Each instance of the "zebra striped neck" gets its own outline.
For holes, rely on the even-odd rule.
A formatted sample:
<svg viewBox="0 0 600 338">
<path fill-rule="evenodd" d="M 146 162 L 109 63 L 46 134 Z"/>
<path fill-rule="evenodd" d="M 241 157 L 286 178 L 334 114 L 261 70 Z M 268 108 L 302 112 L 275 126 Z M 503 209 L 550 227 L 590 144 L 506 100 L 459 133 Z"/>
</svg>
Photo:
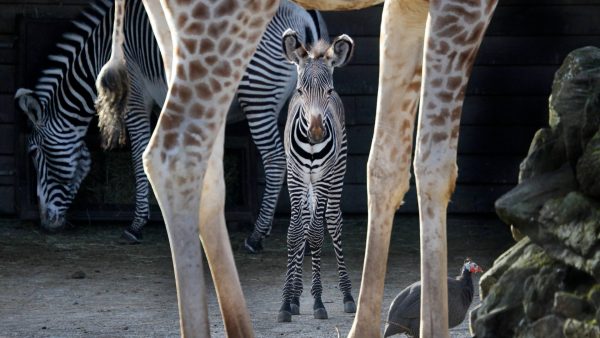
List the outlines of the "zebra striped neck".
<svg viewBox="0 0 600 338">
<path fill-rule="evenodd" d="M 336 132 L 332 126 L 330 119 L 326 117 L 324 124 L 326 131 L 326 137 L 321 143 L 313 144 L 309 141 L 308 134 L 308 124 L 305 118 L 302 117 L 300 112 L 294 119 L 293 124 L 293 145 L 296 151 L 304 158 L 309 158 L 313 160 L 321 158 L 325 154 L 329 152 L 335 145 Z"/>
<path fill-rule="evenodd" d="M 290 128 L 289 132 L 288 147 L 288 161 L 291 160 L 299 167 L 304 168 L 301 170 L 312 175 L 320 176 L 320 172 L 326 172 L 337 160 L 339 156 L 345 152 L 345 134 L 343 129 L 336 128 L 337 123 L 331 120 L 330 116 L 326 117 L 323 123 L 326 130 L 326 136 L 321 143 L 313 144 L 309 141 L 308 134 L 308 123 L 304 117 L 301 109 L 297 109 L 296 114 L 290 117 L 292 119 L 288 126 Z"/>
<path fill-rule="evenodd" d="M 107 0 L 98 0 L 82 13 L 79 19 L 73 21 L 71 30 L 64 34 L 60 42 L 56 44 L 56 53 L 49 56 L 49 67 L 42 71 L 42 75 L 35 86 L 34 91 L 39 100 L 44 112 L 42 119 L 46 122 L 50 120 L 65 120 L 73 126 L 87 125 L 95 112 L 93 103 L 96 96 L 94 82 L 101 65 L 107 60 L 110 49 L 110 31 L 112 27 L 112 2 Z"/>
</svg>

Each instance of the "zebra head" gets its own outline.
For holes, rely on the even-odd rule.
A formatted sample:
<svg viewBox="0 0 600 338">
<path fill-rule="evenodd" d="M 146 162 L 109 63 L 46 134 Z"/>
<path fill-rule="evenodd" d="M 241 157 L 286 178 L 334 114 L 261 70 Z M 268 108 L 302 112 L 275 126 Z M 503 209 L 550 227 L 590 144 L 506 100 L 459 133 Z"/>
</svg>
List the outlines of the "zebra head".
<svg viewBox="0 0 600 338">
<path fill-rule="evenodd" d="M 310 143 L 317 144 L 323 141 L 327 136 L 327 130 L 325 126 L 325 121 L 330 118 L 329 114 L 337 113 L 341 105 L 341 101 L 333 86 L 333 71 L 335 67 L 341 67 L 348 63 L 353 53 L 354 43 L 350 37 L 344 34 L 336 38 L 330 45 L 322 40 L 318 42 L 309 50 L 304 47 L 295 31 L 288 29 L 283 33 L 282 44 L 284 55 L 288 61 L 297 65 L 298 79 L 295 93 L 292 99 L 301 105 L 308 128 L 308 139 Z"/>
<path fill-rule="evenodd" d="M 66 213 L 82 181 L 89 171 L 91 162 L 89 152 L 84 142 L 82 133 L 74 128 L 59 130 L 71 130 L 67 132 L 57 132 L 58 128 L 65 128 L 66 126 L 55 127 L 50 119 L 51 113 L 33 91 L 20 88 L 15 95 L 15 99 L 19 107 L 27 116 L 32 125 L 31 132 L 27 138 L 27 149 L 37 174 L 37 192 L 41 223 L 42 227 L 51 232 L 57 232 L 66 225 Z M 61 124 L 66 121 L 55 121 Z"/>
</svg>

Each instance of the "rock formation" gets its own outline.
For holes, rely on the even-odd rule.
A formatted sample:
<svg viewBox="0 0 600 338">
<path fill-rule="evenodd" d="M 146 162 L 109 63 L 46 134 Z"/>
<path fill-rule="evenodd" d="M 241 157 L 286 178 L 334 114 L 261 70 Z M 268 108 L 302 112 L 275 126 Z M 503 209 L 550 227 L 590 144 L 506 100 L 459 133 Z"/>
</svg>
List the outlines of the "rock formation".
<svg viewBox="0 0 600 338">
<path fill-rule="evenodd" d="M 471 313 L 471 333 L 478 338 L 497 337 L 542 337 L 547 338 L 578 337 L 600 337 L 600 78 L 600 48 L 586 47 L 571 52 L 555 75 L 549 106 L 549 127 L 541 129 L 535 134 L 527 156 L 520 165 L 519 184 L 495 202 L 498 217 L 513 227 L 513 235 L 518 242 L 494 262 L 494 266 L 481 278 L 480 285 L 482 304 Z"/>
</svg>

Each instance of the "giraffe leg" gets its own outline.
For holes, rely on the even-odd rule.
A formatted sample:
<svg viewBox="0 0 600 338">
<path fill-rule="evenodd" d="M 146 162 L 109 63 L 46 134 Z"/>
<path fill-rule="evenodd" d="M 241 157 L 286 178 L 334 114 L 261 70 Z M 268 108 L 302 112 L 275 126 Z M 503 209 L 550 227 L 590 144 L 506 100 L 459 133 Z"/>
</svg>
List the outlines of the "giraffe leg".
<svg viewBox="0 0 600 338">
<path fill-rule="evenodd" d="M 170 89 L 157 124 L 147 148 L 143 155 L 144 168 L 161 209 L 169 237 L 174 268 L 179 308 L 181 335 L 193 337 L 210 336 L 206 298 L 206 291 L 201 260 L 202 254 L 198 233 L 201 188 L 212 143 L 200 149 L 193 154 L 182 147 L 177 147 L 175 136 L 165 137 L 165 129 L 179 127 L 175 122 L 182 122 L 183 108 L 180 104 L 173 104 L 172 94 L 173 80 L 167 75 L 167 80 Z M 173 62 L 172 43 L 174 39 L 166 23 L 166 14 L 174 15 L 169 11 L 164 11 L 158 0 L 144 0 L 144 4 L 160 48 L 167 74 L 169 74 Z M 209 132 L 206 136 L 210 142 L 216 133 Z M 187 87 L 192 88 L 193 84 L 188 82 Z M 167 162 L 167 150 L 170 154 Z"/>
<path fill-rule="evenodd" d="M 420 87 L 421 55 L 427 10 L 427 3 L 389 1 L 384 4 L 381 30 L 379 88 L 375 129 L 367 169 L 368 203 L 368 229 L 366 249 L 357 311 L 349 337 L 380 337 L 381 310 L 384 282 L 392 223 L 395 211 L 402 203 L 404 195 L 409 188 L 410 164 L 414 119 Z"/>
<path fill-rule="evenodd" d="M 456 159 L 460 117 L 467 84 L 476 54 L 497 1 L 438 1 L 430 1 L 429 18 L 427 23 L 425 47 L 423 89 L 421 101 L 414 166 L 418 193 L 421 230 L 421 317 L 420 337 L 448 337 L 446 212 L 449 199 L 454 189 L 457 174 Z"/>
<path fill-rule="evenodd" d="M 198 232 L 200 204 L 204 177 L 215 139 L 223 123 L 234 93 L 244 70 L 278 4 L 276 0 L 271 2 L 225 2 L 161 0 L 164 11 L 156 11 L 150 16 L 164 14 L 170 29 L 173 48 L 172 73 L 168 80 L 169 89 L 158 124 L 143 157 L 145 170 L 159 202 L 169 236 L 177 287 L 182 336 L 199 337 L 209 336 L 207 309 Z M 215 280 L 218 289 L 239 288 L 239 280 Z M 232 261 L 225 256 L 214 257 L 213 266 L 224 265 L 226 270 L 231 269 Z M 222 51 L 231 47 L 236 51 L 227 57 L 222 56 Z M 202 46 L 206 47 L 203 53 L 199 54 Z M 223 311 L 230 311 L 228 307 L 223 307 Z M 210 199 L 218 196 L 203 196 Z"/>
<path fill-rule="evenodd" d="M 178 294 L 181 332 L 182 336 L 199 337 L 209 336 L 208 315 L 205 284 L 203 276 L 202 255 L 198 234 L 200 195 L 200 189 L 206 168 L 206 159 L 210 155 L 206 149 L 200 154 L 189 154 L 180 152 L 175 156 L 171 155 L 168 159 L 154 137 L 143 155 L 145 170 L 161 208 L 169 238 Z M 159 134 L 161 131 L 161 120 L 168 119 L 168 112 L 163 111 L 157 127 Z M 158 135 L 156 129 L 154 135 Z"/>
<path fill-rule="evenodd" d="M 169 83 L 172 62 L 173 50 L 171 34 L 160 0 L 142 0 L 145 9 L 148 15 L 150 24 L 155 37 L 156 38 L 163 61 L 167 83 Z"/>
<path fill-rule="evenodd" d="M 211 271 L 225 326 L 228 337 L 253 337 L 251 321 L 248 314 L 244 297 L 240 285 L 227 230 L 224 215 L 225 193 L 225 183 L 223 177 L 223 146 L 225 125 L 223 124 L 214 145 L 213 151 L 210 157 L 204 183 L 202 196 L 215 196 L 211 198 L 202 198 L 200 209 L 200 234 L 203 246 Z M 228 264 L 223 264 L 224 260 Z"/>
</svg>

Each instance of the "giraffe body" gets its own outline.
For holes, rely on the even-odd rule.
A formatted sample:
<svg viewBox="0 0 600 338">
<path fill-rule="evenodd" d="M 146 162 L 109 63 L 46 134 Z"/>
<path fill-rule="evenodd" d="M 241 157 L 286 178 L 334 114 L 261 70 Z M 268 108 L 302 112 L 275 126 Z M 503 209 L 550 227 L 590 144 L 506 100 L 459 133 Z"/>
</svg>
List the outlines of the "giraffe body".
<svg viewBox="0 0 600 338">
<path fill-rule="evenodd" d="M 363 276 L 356 317 L 348 337 L 381 337 L 380 316 L 387 256 L 394 212 L 400 206 L 408 185 L 415 112 L 418 106 L 420 110 L 414 163 L 420 212 L 422 296 L 420 337 L 448 337 L 446 266 L 446 209 L 456 178 L 456 152 L 460 114 L 466 86 L 477 50 L 498 0 L 449 0 L 445 1 L 399 0 L 385 2 L 382 15 L 379 88 L 375 129 L 368 165 L 369 225 Z M 221 228 L 217 233 L 223 233 L 222 208 L 217 207 L 199 217 L 197 212 L 206 210 L 207 199 L 222 198 L 222 169 L 215 163 L 223 144 L 220 135 L 227 107 L 246 64 L 278 1 L 264 3 L 234 0 L 210 4 L 206 1 L 162 0 L 163 12 L 158 8 L 159 0 L 147 0 L 150 16 L 165 16 L 173 44 L 172 62 L 166 60 L 173 70 L 183 69 L 181 73 L 172 73 L 169 83 L 169 94 L 157 127 L 144 157 L 145 167 L 156 193 L 167 224 L 174 260 L 183 336 L 203 336 L 208 331 L 200 259 L 200 247 L 194 239 L 198 224 L 216 286 L 227 331 L 232 336 L 252 336 L 245 305 L 232 306 L 229 300 L 243 298 L 226 236 L 204 241 L 208 229 Z M 230 38 L 243 45 L 238 55 L 221 59 L 211 66 L 203 63 L 209 54 L 196 55 L 191 47 L 208 40 L 220 41 Z M 318 9 L 356 9 L 371 5 L 373 1 L 302 0 L 303 4 Z M 204 76 L 191 76 L 188 70 L 199 62 Z M 185 31 L 190 19 L 194 22 L 203 22 L 201 30 Z M 210 87 L 212 81 L 221 83 L 222 92 Z M 219 222 L 205 223 L 214 217 Z M 168 28 L 162 26 L 158 35 Z"/>
</svg>

